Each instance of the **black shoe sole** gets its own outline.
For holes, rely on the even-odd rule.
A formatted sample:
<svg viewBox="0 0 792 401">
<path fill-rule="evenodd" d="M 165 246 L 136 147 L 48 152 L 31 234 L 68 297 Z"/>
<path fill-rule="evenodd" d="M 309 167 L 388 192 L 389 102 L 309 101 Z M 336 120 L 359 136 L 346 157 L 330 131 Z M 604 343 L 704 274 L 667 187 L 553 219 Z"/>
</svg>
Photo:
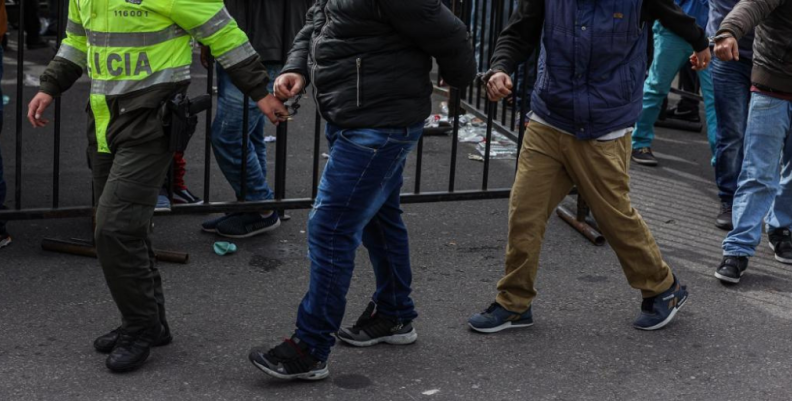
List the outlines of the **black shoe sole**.
<svg viewBox="0 0 792 401">
<path fill-rule="evenodd" d="M 773 250 L 774 254 L 774 258 L 779 262 L 780 262 L 784 264 L 788 264 L 792 265 L 792 259 L 785 258 L 780 256 L 777 254 L 775 254 L 775 248 L 773 244 L 769 243 L 770 248 Z"/>
<path fill-rule="evenodd" d="M 337 334 L 337 338 L 347 344 L 357 347 L 367 347 L 376 345 L 381 343 L 385 343 L 393 345 L 409 345 L 415 343 L 418 336 L 415 328 L 409 332 L 401 334 L 396 334 L 389 336 L 385 336 L 367 340 L 359 340 L 349 337 L 344 333 L 342 331 Z"/>
<path fill-rule="evenodd" d="M 732 231 L 733 230 L 733 226 L 731 222 L 727 223 L 723 222 L 720 222 L 716 220 L 715 225 L 717 228 L 728 231 Z"/>
</svg>

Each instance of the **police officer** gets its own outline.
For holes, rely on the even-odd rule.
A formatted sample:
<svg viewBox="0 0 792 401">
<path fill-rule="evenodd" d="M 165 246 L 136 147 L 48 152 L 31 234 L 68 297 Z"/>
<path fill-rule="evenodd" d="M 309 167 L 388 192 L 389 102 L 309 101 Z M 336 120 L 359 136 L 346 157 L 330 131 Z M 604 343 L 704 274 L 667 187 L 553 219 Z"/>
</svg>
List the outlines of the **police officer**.
<svg viewBox="0 0 792 401">
<path fill-rule="evenodd" d="M 288 113 L 281 102 L 268 93 L 266 70 L 244 34 L 224 7 L 222 0 L 70 0 L 68 16 L 67 35 L 54 59 L 42 76 L 40 91 L 30 103 L 28 117 L 33 127 L 43 127 L 49 122 L 41 116 L 53 100 L 71 87 L 86 68 L 92 80 L 88 124 L 89 150 L 97 207 L 95 238 L 97 252 L 108 286 L 122 316 L 120 327 L 96 339 L 94 346 L 98 351 L 109 353 L 105 364 L 111 371 L 122 372 L 136 369 L 147 360 L 151 347 L 168 344 L 172 338 L 166 319 L 160 274 L 156 268 L 149 232 L 157 196 L 173 156 L 160 114 L 161 104 L 186 91 L 189 84 L 193 37 L 210 48 L 213 55 L 230 76 L 235 85 L 257 102 L 260 109 L 275 124 Z"/>
</svg>

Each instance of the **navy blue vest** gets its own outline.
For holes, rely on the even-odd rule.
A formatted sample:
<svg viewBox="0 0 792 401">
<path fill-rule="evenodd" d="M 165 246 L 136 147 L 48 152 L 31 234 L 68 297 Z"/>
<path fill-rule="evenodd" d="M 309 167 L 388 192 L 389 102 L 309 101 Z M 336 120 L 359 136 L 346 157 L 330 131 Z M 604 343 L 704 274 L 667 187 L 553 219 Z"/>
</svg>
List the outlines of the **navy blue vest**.
<svg viewBox="0 0 792 401">
<path fill-rule="evenodd" d="M 642 91 L 646 68 L 648 29 L 641 21 L 642 0 L 545 0 L 545 17 L 536 88 L 532 96 L 532 109 L 538 116 L 554 126 L 569 132 L 584 140 L 597 138 L 615 130 L 634 126 L 642 110 Z"/>
</svg>

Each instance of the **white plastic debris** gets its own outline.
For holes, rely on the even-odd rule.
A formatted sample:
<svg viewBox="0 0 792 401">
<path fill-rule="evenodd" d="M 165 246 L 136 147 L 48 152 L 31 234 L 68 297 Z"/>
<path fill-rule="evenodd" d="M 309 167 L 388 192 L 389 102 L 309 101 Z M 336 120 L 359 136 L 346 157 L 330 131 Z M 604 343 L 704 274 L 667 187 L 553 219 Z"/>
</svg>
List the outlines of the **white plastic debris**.
<svg viewBox="0 0 792 401">
<path fill-rule="evenodd" d="M 433 390 L 429 390 L 422 393 L 424 395 L 430 395 L 428 396 L 434 395 L 440 392 L 440 389 L 431 389 Z"/>
</svg>

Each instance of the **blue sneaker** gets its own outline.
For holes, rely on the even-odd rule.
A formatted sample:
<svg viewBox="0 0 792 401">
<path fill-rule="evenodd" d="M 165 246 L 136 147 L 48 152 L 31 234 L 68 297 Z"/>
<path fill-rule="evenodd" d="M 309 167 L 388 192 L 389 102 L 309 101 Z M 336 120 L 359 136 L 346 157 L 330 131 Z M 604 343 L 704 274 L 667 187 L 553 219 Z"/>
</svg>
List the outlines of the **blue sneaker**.
<svg viewBox="0 0 792 401">
<path fill-rule="evenodd" d="M 221 236 L 229 238 L 247 238 L 262 234 L 274 230 L 280 226 L 280 220 L 277 212 L 273 212 L 269 216 L 265 217 L 258 213 L 242 213 L 231 216 L 217 225 L 216 229 L 216 233 Z"/>
<path fill-rule="evenodd" d="M 661 329 L 671 322 L 680 308 L 685 304 L 688 298 L 688 293 L 685 286 L 680 285 L 678 279 L 674 276 L 674 282 L 671 288 L 661 294 L 654 297 L 644 299 L 641 306 L 641 314 L 633 324 L 636 329 L 649 331 Z"/>
<path fill-rule="evenodd" d="M 155 211 L 158 212 L 170 212 L 171 210 L 171 204 L 170 199 L 169 199 L 167 194 L 160 193 L 158 196 L 157 203 L 155 207 Z"/>
<path fill-rule="evenodd" d="M 525 312 L 521 314 L 508 311 L 502 307 L 497 303 L 493 303 L 483 312 L 472 316 L 468 321 L 470 328 L 475 331 L 482 333 L 493 333 L 512 328 L 528 327 L 533 325 L 532 313 L 530 308 Z"/>
</svg>

